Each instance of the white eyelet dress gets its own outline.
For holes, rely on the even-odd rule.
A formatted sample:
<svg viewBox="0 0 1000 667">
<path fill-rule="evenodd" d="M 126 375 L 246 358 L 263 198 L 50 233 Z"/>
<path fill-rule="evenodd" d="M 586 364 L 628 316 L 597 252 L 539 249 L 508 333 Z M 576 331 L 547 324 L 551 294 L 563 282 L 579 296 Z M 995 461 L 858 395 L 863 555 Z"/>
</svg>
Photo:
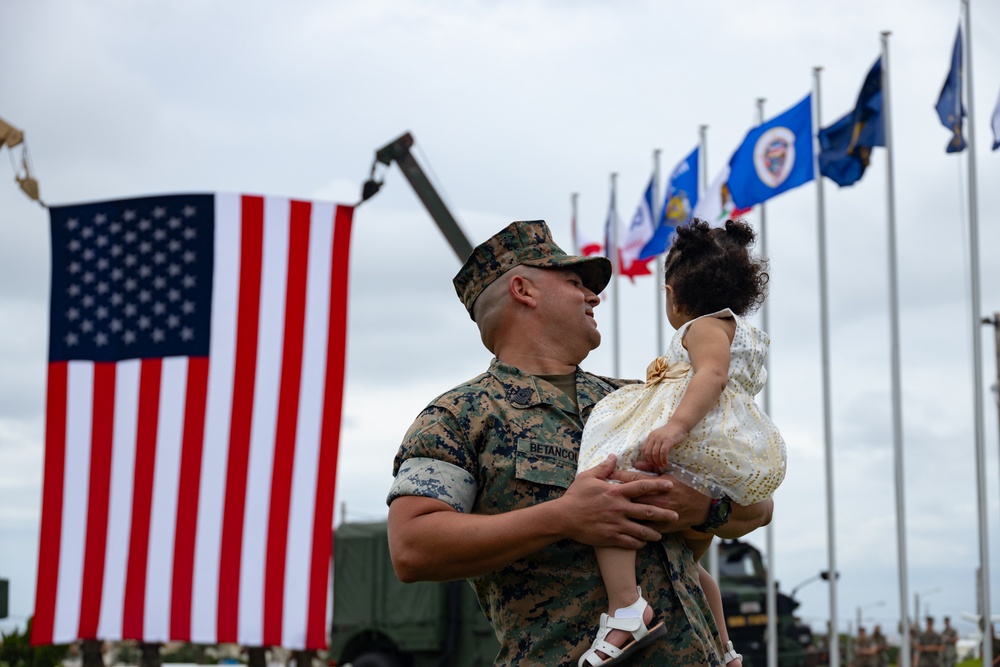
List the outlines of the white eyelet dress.
<svg viewBox="0 0 1000 667">
<path fill-rule="evenodd" d="M 739 505 L 749 505 L 769 498 L 784 478 L 786 465 L 786 448 L 780 432 L 754 399 L 766 380 L 764 364 L 769 348 L 769 336 L 727 309 L 702 317 L 735 318 L 736 329 L 731 348 L 728 382 L 715 406 L 670 453 L 671 473 L 690 486 L 712 497 L 727 496 Z M 648 368 L 646 383 L 625 386 L 608 395 L 595 406 L 584 429 L 577 472 L 594 467 L 614 452 L 618 457 L 618 469 L 631 469 L 649 432 L 665 424 L 682 399 L 693 372 L 683 341 L 692 319 L 676 332 L 665 355 L 656 359 Z"/>
</svg>

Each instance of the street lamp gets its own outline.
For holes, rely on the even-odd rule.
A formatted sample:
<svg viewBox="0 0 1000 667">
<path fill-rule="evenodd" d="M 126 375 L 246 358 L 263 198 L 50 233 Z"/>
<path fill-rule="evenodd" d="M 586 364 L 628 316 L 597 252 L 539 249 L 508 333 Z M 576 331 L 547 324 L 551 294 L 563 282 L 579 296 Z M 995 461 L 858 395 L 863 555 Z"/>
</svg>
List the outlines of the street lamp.
<svg viewBox="0 0 1000 667">
<path fill-rule="evenodd" d="M 920 592 L 914 592 L 914 621 L 919 629 L 920 617 L 920 596 L 923 595 L 925 596 L 942 591 L 941 590 L 940 586 Z"/>
<path fill-rule="evenodd" d="M 857 606 L 857 630 L 859 631 L 862 626 L 862 610 L 867 609 L 881 607 L 885 605 L 885 601 L 877 601 L 879 602 L 870 603 L 866 605 L 861 605 Z"/>
<path fill-rule="evenodd" d="M 831 572 L 825 569 L 818 574 L 806 579 L 791 589 L 790 597 L 794 599 L 796 592 L 807 584 L 820 579 L 827 581 L 831 579 L 835 580 L 839 577 L 839 573 L 834 573 L 831 577 Z"/>
</svg>

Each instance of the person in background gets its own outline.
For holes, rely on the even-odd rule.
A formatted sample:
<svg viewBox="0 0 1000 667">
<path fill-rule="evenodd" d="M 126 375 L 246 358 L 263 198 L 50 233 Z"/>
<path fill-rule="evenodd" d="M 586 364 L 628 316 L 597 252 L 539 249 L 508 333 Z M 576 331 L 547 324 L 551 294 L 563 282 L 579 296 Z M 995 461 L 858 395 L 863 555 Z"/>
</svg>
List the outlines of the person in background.
<svg viewBox="0 0 1000 667">
<path fill-rule="evenodd" d="M 919 652 L 919 667 L 941 667 L 941 663 L 944 646 L 941 636 L 934 628 L 934 618 L 929 615 L 926 619 L 926 626 L 924 631 L 918 635 L 917 642 L 917 649 Z"/>
<path fill-rule="evenodd" d="M 886 667 L 888 664 L 888 640 L 882 632 L 879 624 L 874 625 L 871 637 L 878 650 L 877 656 L 879 667 Z"/>
<path fill-rule="evenodd" d="M 957 631 L 950 623 L 950 617 L 943 616 L 944 628 L 941 633 L 941 637 L 944 648 L 942 655 L 942 667 L 955 667 L 957 660 L 957 643 L 959 638 Z"/>
<path fill-rule="evenodd" d="M 879 648 L 873 637 L 868 635 L 864 627 L 859 627 L 855 647 L 855 652 L 856 658 L 854 663 L 855 667 L 879 667 Z"/>
</svg>

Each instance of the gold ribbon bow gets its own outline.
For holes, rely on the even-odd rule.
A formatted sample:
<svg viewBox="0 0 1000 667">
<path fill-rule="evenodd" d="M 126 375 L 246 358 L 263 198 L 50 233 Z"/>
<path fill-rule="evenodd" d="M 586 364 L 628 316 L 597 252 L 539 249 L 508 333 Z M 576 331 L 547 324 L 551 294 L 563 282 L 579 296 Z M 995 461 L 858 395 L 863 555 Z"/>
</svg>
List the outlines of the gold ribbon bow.
<svg viewBox="0 0 1000 667">
<path fill-rule="evenodd" d="M 691 368 L 691 364 L 684 362 L 679 362 L 669 363 L 666 357 L 658 357 L 647 367 L 646 374 L 646 385 L 654 385 L 664 381 L 676 380 L 680 380 L 686 377 Z"/>
</svg>

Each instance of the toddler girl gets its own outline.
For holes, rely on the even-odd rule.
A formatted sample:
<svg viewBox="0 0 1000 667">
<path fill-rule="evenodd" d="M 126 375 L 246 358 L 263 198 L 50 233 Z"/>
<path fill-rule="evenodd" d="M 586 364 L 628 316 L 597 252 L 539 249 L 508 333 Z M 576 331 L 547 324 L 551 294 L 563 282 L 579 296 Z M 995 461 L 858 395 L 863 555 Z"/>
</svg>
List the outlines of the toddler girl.
<svg viewBox="0 0 1000 667">
<path fill-rule="evenodd" d="M 765 360 L 769 344 L 768 335 L 741 319 L 764 301 L 768 279 L 766 261 L 752 258 L 748 250 L 755 238 L 752 228 L 743 221 L 727 221 L 725 228 L 714 228 L 696 219 L 691 224 L 679 227 L 664 266 L 667 317 L 676 331 L 666 355 L 648 366 L 645 384 L 630 385 L 613 392 L 595 406 L 585 428 L 580 451 L 578 472 L 586 471 L 615 453 L 619 469 L 631 469 L 639 458 L 658 472 L 667 472 L 710 497 L 748 506 L 770 497 L 785 475 L 785 446 L 779 431 L 754 400 L 766 380 Z M 648 629 L 653 616 L 636 582 L 635 551 L 616 547 L 596 548 L 599 567 L 609 596 L 609 614 L 602 614 L 597 638 L 580 659 L 579 667 L 622 664 L 634 651 L 659 638 L 665 631 L 662 623 Z M 708 573 L 699 565 L 699 578 L 719 628 L 727 666 L 740 667 L 742 657 L 734 651 L 725 628 L 720 589 Z M 714 535 L 692 529 L 683 534 L 697 562 L 706 551 Z"/>
</svg>

